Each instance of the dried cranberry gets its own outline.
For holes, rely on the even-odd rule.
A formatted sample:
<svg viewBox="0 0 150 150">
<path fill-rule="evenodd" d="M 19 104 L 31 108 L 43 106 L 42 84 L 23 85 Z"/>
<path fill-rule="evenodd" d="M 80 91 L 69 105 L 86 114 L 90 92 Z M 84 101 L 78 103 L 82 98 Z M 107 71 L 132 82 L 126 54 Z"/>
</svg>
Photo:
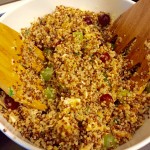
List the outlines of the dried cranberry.
<svg viewBox="0 0 150 150">
<path fill-rule="evenodd" d="M 107 94 L 103 94 L 100 98 L 100 102 L 104 102 L 105 100 L 106 104 L 110 104 L 108 103 L 113 102 L 113 99 L 111 95 Z"/>
<path fill-rule="evenodd" d="M 86 25 L 91 25 L 93 23 L 90 16 L 86 16 L 83 20 L 88 24 Z"/>
<path fill-rule="evenodd" d="M 18 108 L 19 107 L 19 103 L 14 101 L 13 98 L 12 98 L 7 95 L 6 95 L 4 100 L 5 106 L 9 109 L 14 110 Z"/>
<path fill-rule="evenodd" d="M 110 55 L 106 52 L 104 53 L 100 56 L 101 61 L 104 63 L 110 59 Z"/>
<path fill-rule="evenodd" d="M 98 24 L 102 26 L 103 27 L 108 26 L 106 25 L 110 24 L 110 16 L 107 14 L 102 14 L 104 15 L 99 15 L 98 18 Z"/>
</svg>

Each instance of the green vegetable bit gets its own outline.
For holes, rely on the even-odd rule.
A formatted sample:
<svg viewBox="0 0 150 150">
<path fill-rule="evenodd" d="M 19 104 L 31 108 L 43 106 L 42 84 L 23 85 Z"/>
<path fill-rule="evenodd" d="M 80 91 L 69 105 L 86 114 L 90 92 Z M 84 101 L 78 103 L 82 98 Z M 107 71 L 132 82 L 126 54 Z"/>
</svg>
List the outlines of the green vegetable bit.
<svg viewBox="0 0 150 150">
<path fill-rule="evenodd" d="M 114 136 L 111 134 L 108 134 L 104 135 L 104 146 L 106 149 L 114 147 L 116 144 Z"/>
<path fill-rule="evenodd" d="M 41 76 L 45 81 L 49 81 L 52 76 L 54 71 L 52 66 L 50 67 L 48 67 L 41 71 Z"/>
<path fill-rule="evenodd" d="M 73 32 L 73 37 L 74 37 L 76 41 L 81 42 L 82 42 L 83 38 L 83 33 L 81 32 Z"/>
<path fill-rule="evenodd" d="M 120 98 L 128 96 L 130 96 L 131 93 L 129 93 L 131 92 L 125 89 L 120 89 L 117 93 L 117 97 Z"/>
<path fill-rule="evenodd" d="M 106 73 L 105 72 L 103 73 L 104 79 L 103 80 L 108 83 L 108 84 L 111 88 L 111 84 L 109 80 L 108 81 L 108 77 Z"/>
<path fill-rule="evenodd" d="M 14 94 L 14 92 L 11 86 L 9 89 L 9 92 L 8 94 L 11 98 Z"/>
<path fill-rule="evenodd" d="M 106 82 L 108 81 L 107 77 L 108 78 L 107 74 L 105 73 L 103 73 L 105 83 Z"/>
<path fill-rule="evenodd" d="M 56 95 L 56 93 L 55 89 L 51 87 L 47 87 L 44 92 L 45 96 L 49 99 L 54 99 Z"/>
</svg>

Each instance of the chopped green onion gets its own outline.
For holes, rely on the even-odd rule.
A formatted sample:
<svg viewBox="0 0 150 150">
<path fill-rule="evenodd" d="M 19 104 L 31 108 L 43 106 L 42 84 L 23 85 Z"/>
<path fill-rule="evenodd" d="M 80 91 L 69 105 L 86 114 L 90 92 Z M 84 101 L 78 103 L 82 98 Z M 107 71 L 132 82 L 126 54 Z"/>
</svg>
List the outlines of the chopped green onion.
<svg viewBox="0 0 150 150">
<path fill-rule="evenodd" d="M 81 32 L 73 32 L 73 36 L 75 39 L 76 40 L 79 42 L 82 42 L 83 38 L 83 33 Z"/>
<path fill-rule="evenodd" d="M 50 67 L 48 67 L 41 71 L 41 76 L 45 81 L 49 81 L 52 76 L 52 75 L 54 71 L 52 66 Z"/>
<path fill-rule="evenodd" d="M 54 99 L 56 95 L 56 93 L 55 89 L 51 87 L 47 87 L 44 92 L 45 96 L 49 99 Z"/>
<path fill-rule="evenodd" d="M 104 146 L 106 149 L 114 147 L 116 144 L 114 136 L 111 134 L 108 134 L 104 135 Z"/>
</svg>

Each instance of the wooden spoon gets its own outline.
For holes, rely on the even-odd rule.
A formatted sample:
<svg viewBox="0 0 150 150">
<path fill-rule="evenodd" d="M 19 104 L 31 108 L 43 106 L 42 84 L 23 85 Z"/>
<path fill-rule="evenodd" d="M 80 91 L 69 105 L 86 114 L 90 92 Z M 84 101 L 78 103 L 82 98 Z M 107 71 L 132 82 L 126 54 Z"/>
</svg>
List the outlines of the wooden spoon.
<svg viewBox="0 0 150 150">
<path fill-rule="evenodd" d="M 140 0 L 120 16 L 113 24 L 111 28 L 112 33 L 113 31 L 113 36 L 116 37 L 116 36 L 121 37 L 121 39 L 120 43 L 116 45 L 115 50 L 117 53 L 121 53 L 125 51 L 131 44 L 134 40 L 134 43 L 126 57 L 133 62 L 128 65 L 128 69 L 132 68 L 138 64 L 140 64 L 140 66 L 137 71 L 131 78 L 131 80 L 136 81 L 140 87 L 146 84 L 150 78 L 150 68 L 148 62 L 150 62 L 150 58 L 148 59 L 150 56 L 150 0 Z"/>
</svg>

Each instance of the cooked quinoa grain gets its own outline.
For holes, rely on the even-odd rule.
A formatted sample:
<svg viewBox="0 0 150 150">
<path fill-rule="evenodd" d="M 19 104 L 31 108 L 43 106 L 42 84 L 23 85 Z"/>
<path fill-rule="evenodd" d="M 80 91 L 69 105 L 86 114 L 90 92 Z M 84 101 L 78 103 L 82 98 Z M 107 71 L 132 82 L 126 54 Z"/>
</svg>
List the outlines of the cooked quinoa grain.
<svg viewBox="0 0 150 150">
<path fill-rule="evenodd" d="M 150 106 L 150 94 L 145 90 L 140 95 L 138 85 L 129 79 L 131 72 L 125 69 L 128 62 L 121 54 L 119 56 L 114 50 L 114 43 L 109 42 L 112 37 L 109 28 L 111 21 L 109 14 L 105 14 L 104 12 L 96 13 L 88 11 L 81 11 L 81 10 L 63 6 L 58 6 L 54 12 L 36 20 L 29 28 L 22 29 L 22 39 L 27 43 L 28 47 L 22 47 L 22 58 L 21 62 L 27 69 L 29 74 L 19 74 L 21 79 L 27 82 L 23 90 L 27 91 L 23 98 L 38 100 L 47 105 L 47 109 L 43 111 L 24 106 L 20 104 L 17 109 L 13 110 L 1 106 L 0 109 L 4 117 L 27 139 L 39 147 L 49 150 L 88 150 L 113 149 L 131 139 L 136 130 L 142 125 Z M 37 58 L 37 62 L 40 66 L 41 72 L 32 71 L 32 58 L 35 57 L 33 46 L 34 45 L 41 49 L 46 59 L 44 63 Z M 39 86 L 43 86 L 44 90 L 34 87 L 40 78 L 41 81 Z M 25 66 L 26 62 L 31 62 L 31 66 Z M 1 97 L 5 98 L 4 92 Z"/>
</svg>

